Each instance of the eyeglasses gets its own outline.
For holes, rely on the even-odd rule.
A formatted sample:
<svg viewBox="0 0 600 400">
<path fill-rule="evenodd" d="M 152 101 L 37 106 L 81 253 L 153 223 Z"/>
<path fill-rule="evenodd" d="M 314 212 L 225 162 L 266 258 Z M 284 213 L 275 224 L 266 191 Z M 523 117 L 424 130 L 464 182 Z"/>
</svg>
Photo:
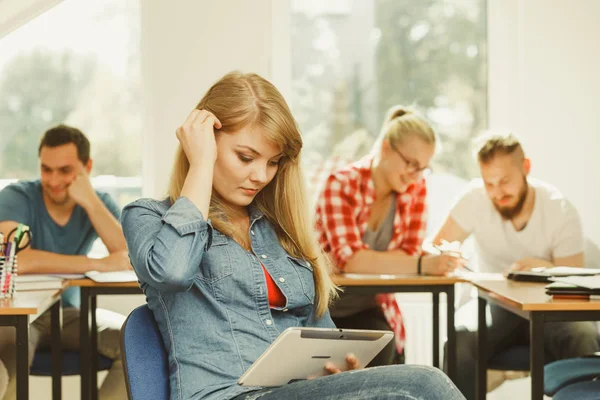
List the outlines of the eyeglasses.
<svg viewBox="0 0 600 400">
<path fill-rule="evenodd" d="M 411 160 L 406 157 L 390 142 L 390 146 L 402 159 L 406 165 L 406 169 L 409 174 L 428 175 L 433 170 L 428 166 L 420 167 L 418 161 L 414 160 Z"/>
</svg>

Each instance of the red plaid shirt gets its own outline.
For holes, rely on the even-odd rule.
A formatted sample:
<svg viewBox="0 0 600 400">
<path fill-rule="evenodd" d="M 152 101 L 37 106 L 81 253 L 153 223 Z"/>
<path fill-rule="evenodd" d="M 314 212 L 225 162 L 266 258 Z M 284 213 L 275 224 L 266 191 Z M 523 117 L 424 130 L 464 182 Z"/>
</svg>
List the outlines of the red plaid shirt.
<svg viewBox="0 0 600 400">
<path fill-rule="evenodd" d="M 376 200 L 371 168 L 373 157 L 367 156 L 332 173 L 328 178 L 317 202 L 316 209 L 316 228 L 319 241 L 324 251 L 330 255 L 339 270 L 343 271 L 348 260 L 356 252 L 370 247 L 361 241 L 367 228 L 372 203 Z M 420 254 L 426 226 L 426 181 L 423 179 L 408 187 L 406 193 L 398 194 L 396 202 L 397 206 L 394 222 L 393 235 L 387 250 L 401 250 L 410 255 Z M 394 294 L 381 294 L 376 296 L 377 303 L 381 306 L 388 323 L 395 334 L 396 345 L 399 353 L 403 351 L 405 339 L 405 331 L 401 311 Z"/>
</svg>

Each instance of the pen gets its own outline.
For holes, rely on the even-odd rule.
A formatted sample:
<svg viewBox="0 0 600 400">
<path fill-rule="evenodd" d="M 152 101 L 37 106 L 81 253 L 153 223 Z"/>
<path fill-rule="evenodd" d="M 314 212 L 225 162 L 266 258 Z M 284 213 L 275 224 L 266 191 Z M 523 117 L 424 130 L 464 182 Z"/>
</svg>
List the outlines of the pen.
<svg viewBox="0 0 600 400">
<path fill-rule="evenodd" d="M 468 259 L 464 258 L 460 252 L 451 250 L 444 250 L 441 245 L 433 244 L 433 247 L 440 252 L 440 254 L 444 253 L 448 253 L 453 256 L 459 258 L 460 258 L 465 261 L 468 261 Z M 467 271 L 474 272 L 472 269 L 465 265 L 462 265 L 462 268 L 466 269 Z"/>
</svg>

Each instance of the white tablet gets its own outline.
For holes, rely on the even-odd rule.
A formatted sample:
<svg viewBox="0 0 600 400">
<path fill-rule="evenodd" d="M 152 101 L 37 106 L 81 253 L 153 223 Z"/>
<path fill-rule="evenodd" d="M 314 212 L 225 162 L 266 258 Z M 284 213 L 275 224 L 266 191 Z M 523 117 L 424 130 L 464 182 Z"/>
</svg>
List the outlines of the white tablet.
<svg viewBox="0 0 600 400">
<path fill-rule="evenodd" d="M 287 328 L 265 351 L 238 380 L 238 385 L 249 386 L 264 386 L 268 387 L 281 386 L 299 380 L 326 375 L 324 367 L 327 362 L 331 362 L 344 371 L 347 365 L 346 360 L 346 354 L 353 353 L 357 358 L 360 368 L 364 367 L 394 338 L 393 331 L 356 330 L 319 328 L 296 328 Z"/>
</svg>

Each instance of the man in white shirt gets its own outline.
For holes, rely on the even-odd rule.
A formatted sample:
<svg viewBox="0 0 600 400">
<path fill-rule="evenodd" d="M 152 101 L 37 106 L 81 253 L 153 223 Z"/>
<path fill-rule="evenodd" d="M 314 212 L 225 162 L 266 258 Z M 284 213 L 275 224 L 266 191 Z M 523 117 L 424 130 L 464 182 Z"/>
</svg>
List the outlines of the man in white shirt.
<svg viewBox="0 0 600 400">
<path fill-rule="evenodd" d="M 482 179 L 474 180 L 454 206 L 433 242 L 440 244 L 442 240 L 462 242 L 473 233 L 476 244 L 477 267 L 484 272 L 505 272 L 509 270 L 527 270 L 537 267 L 567 266 L 584 267 L 584 238 L 578 213 L 570 202 L 555 188 L 541 181 L 528 178 L 531 166 L 517 138 L 511 134 L 506 135 L 488 134 L 482 138 L 477 154 Z M 586 355 L 600 350 L 598 332 L 593 322 L 559 322 L 548 324 L 544 337 L 546 352 L 552 360 Z M 488 346 L 487 354 L 490 359 L 515 345 L 529 343 L 529 328 L 526 320 L 497 306 L 490 306 L 491 319 L 488 323 Z M 469 320 L 463 327 L 459 316 L 457 332 L 458 375 L 456 383 L 467 399 L 475 398 L 476 331 Z"/>
</svg>

